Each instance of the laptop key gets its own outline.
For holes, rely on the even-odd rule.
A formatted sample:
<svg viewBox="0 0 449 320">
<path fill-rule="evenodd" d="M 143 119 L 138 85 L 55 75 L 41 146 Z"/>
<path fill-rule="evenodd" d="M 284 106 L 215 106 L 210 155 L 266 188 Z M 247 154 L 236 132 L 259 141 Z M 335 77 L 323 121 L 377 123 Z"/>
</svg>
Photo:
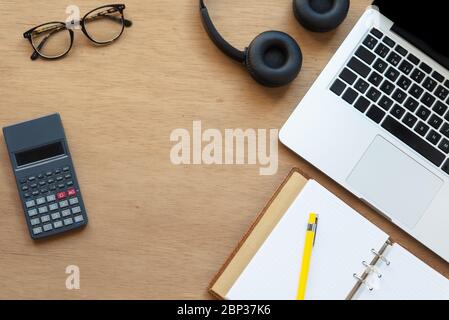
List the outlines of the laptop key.
<svg viewBox="0 0 449 320">
<path fill-rule="evenodd" d="M 400 62 L 402 58 L 397 54 L 395 52 L 391 52 L 386 60 L 394 66 L 397 66 Z"/>
<path fill-rule="evenodd" d="M 432 77 L 438 81 L 441 82 L 445 81 L 444 80 L 444 76 L 439 73 L 440 72 L 435 71 L 432 73 Z"/>
<path fill-rule="evenodd" d="M 396 81 L 399 76 L 400 72 L 393 68 L 394 67 L 389 67 L 389 68 L 385 74 L 386 77 L 390 80 L 394 82 L 395 81 Z"/>
<path fill-rule="evenodd" d="M 417 117 L 416 117 L 410 113 L 407 113 L 403 120 L 401 121 L 409 127 L 412 128 L 415 124 L 417 121 Z"/>
<path fill-rule="evenodd" d="M 374 48 L 378 42 L 372 35 L 368 35 L 362 43 L 370 49 L 374 49 Z"/>
<path fill-rule="evenodd" d="M 364 47 L 362 46 L 360 46 L 355 53 L 355 55 L 369 65 L 371 65 L 375 59 L 377 57 L 373 53 Z"/>
<path fill-rule="evenodd" d="M 354 83 L 357 78 L 357 75 L 355 74 L 347 68 L 344 68 L 342 72 L 341 72 L 339 77 L 346 82 L 351 85 Z"/>
<path fill-rule="evenodd" d="M 373 71 L 369 78 L 368 79 L 369 82 L 375 86 L 379 86 L 383 79 L 383 77 L 378 73 L 374 71 Z"/>
<path fill-rule="evenodd" d="M 440 130 L 440 134 L 441 133 L 448 138 L 449 138 L 449 125 L 448 123 L 444 123 L 444 124 Z"/>
<path fill-rule="evenodd" d="M 390 49 L 386 46 L 383 44 L 381 43 L 376 47 L 375 52 L 377 54 L 383 58 L 385 58 L 390 51 Z"/>
<path fill-rule="evenodd" d="M 445 100 L 449 94 L 449 90 L 440 85 L 435 92 L 436 96 L 442 100 Z"/>
<path fill-rule="evenodd" d="M 414 150 L 420 154 L 439 168 L 445 159 L 445 155 L 441 152 L 422 139 L 406 127 L 392 117 L 388 116 L 382 124 L 382 127 L 392 134 L 394 136 Z M 447 170 L 449 174 L 449 162 Z"/>
<path fill-rule="evenodd" d="M 432 72 L 432 68 L 428 65 L 426 63 L 422 62 L 420 65 L 420 69 L 429 74 Z"/>
<path fill-rule="evenodd" d="M 381 96 L 381 92 L 376 89 L 371 87 L 368 91 L 367 93 L 367 97 L 374 102 L 378 102 L 377 101 L 380 97 Z"/>
<path fill-rule="evenodd" d="M 392 98 L 396 101 L 400 103 L 401 103 L 405 100 L 406 96 L 406 93 L 400 89 L 398 87 L 394 93 L 393 92 Z"/>
<path fill-rule="evenodd" d="M 359 79 L 354 86 L 355 89 L 361 93 L 365 93 L 368 88 L 369 88 L 369 84 L 365 81 L 363 79 Z"/>
<path fill-rule="evenodd" d="M 449 158 L 442 167 L 442 169 L 445 173 L 449 174 Z"/>
<path fill-rule="evenodd" d="M 436 115 L 432 115 L 429 120 L 428 123 L 435 129 L 439 129 L 439 128 L 443 122 L 443 120 L 439 117 Z"/>
<path fill-rule="evenodd" d="M 405 60 L 400 64 L 399 69 L 399 70 L 408 75 L 412 70 L 413 68 L 412 64 Z"/>
<path fill-rule="evenodd" d="M 419 69 L 415 68 L 411 75 L 411 78 L 418 83 L 421 83 L 424 78 L 425 78 L 425 74 L 421 71 Z"/>
<path fill-rule="evenodd" d="M 422 94 L 424 91 L 425 90 L 415 84 L 413 84 L 409 91 L 410 94 L 416 98 L 419 99 Z"/>
<path fill-rule="evenodd" d="M 434 112 L 441 116 L 443 116 L 446 111 L 447 111 L 448 107 L 446 105 L 439 101 L 437 101 L 434 106 L 433 109 Z"/>
<path fill-rule="evenodd" d="M 425 107 L 423 106 L 421 106 L 416 113 L 418 117 L 425 121 L 428 119 L 431 113 L 431 111 Z"/>
<path fill-rule="evenodd" d="M 364 78 L 366 78 L 369 74 L 371 70 L 369 67 L 355 57 L 352 57 L 348 63 L 348 67 L 357 73 Z"/>
<path fill-rule="evenodd" d="M 379 108 L 375 106 L 372 106 L 367 113 L 367 116 L 372 120 L 377 123 L 380 123 L 385 115 L 386 113 Z"/>
<path fill-rule="evenodd" d="M 404 90 L 408 90 L 408 89 L 412 83 L 412 81 L 406 77 L 405 76 L 401 76 L 397 83 L 397 85 L 401 87 Z"/>
<path fill-rule="evenodd" d="M 441 135 L 434 130 L 431 130 L 429 134 L 427 135 L 426 139 L 430 142 L 435 145 L 440 141 L 441 137 Z"/>
<path fill-rule="evenodd" d="M 383 33 L 379 30 L 375 28 L 372 28 L 370 32 L 375 36 L 380 39 L 383 37 Z"/>
<path fill-rule="evenodd" d="M 383 96 L 379 101 L 379 106 L 384 109 L 384 110 L 389 111 L 393 104 L 393 100 L 385 96 Z"/>
<path fill-rule="evenodd" d="M 420 62 L 419 58 L 418 58 L 412 54 L 410 53 L 407 57 L 407 59 L 415 65 L 418 65 Z"/>
<path fill-rule="evenodd" d="M 336 94 L 336 95 L 340 96 L 345 89 L 346 88 L 346 84 L 344 84 L 341 80 L 337 79 L 330 88 L 330 90 Z"/>
<path fill-rule="evenodd" d="M 394 88 L 394 84 L 387 80 L 385 80 L 381 86 L 380 88 L 385 94 L 389 95 L 393 92 Z"/>
<path fill-rule="evenodd" d="M 399 45 L 397 45 L 395 49 L 397 52 L 403 56 L 406 56 L 408 52 L 406 49 Z"/>
<path fill-rule="evenodd" d="M 448 140 L 444 138 L 443 139 L 439 145 L 440 146 L 438 146 L 440 150 L 442 150 L 445 154 L 449 154 L 449 140 Z"/>
<path fill-rule="evenodd" d="M 365 97 L 361 96 L 354 105 L 354 107 L 358 110 L 363 113 L 365 113 L 368 108 L 370 104 L 369 99 L 368 101 Z"/>
<path fill-rule="evenodd" d="M 343 94 L 342 98 L 347 102 L 350 104 L 352 104 L 358 96 L 358 93 L 354 90 L 352 88 L 348 88 L 344 94 Z"/>
<path fill-rule="evenodd" d="M 435 97 L 430 94 L 426 92 L 421 99 L 421 102 L 427 106 L 430 107 L 432 106 L 436 99 Z"/>
<path fill-rule="evenodd" d="M 373 65 L 373 68 L 380 72 L 381 73 L 383 73 L 386 69 L 388 67 L 387 63 L 382 60 L 383 59 L 378 58 Z"/>
<path fill-rule="evenodd" d="M 400 119 L 404 114 L 406 112 L 404 108 L 403 108 L 397 104 L 395 104 L 392 109 L 391 112 L 391 113 L 395 118 Z"/>
<path fill-rule="evenodd" d="M 404 104 L 405 107 L 412 112 L 415 112 L 419 104 L 416 100 L 411 97 L 409 97 Z"/>
<path fill-rule="evenodd" d="M 395 42 L 390 38 L 387 36 L 385 36 L 383 40 L 383 42 L 387 44 L 388 46 L 393 47 L 395 46 Z"/>
<path fill-rule="evenodd" d="M 427 77 L 425 81 L 423 83 L 424 88 L 431 92 L 434 90 L 437 84 L 435 80 L 434 80 L 429 77 Z"/>
<path fill-rule="evenodd" d="M 424 137 L 429 130 L 430 128 L 424 122 L 420 121 L 416 126 L 414 130 L 417 133 Z"/>
</svg>

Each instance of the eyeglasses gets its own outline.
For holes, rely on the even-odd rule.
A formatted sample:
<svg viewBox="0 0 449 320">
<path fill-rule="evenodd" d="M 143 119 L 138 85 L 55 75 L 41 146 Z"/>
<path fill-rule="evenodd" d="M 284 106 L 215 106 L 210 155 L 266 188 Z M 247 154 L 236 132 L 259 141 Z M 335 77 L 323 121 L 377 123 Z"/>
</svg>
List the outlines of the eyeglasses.
<svg viewBox="0 0 449 320">
<path fill-rule="evenodd" d="M 74 37 L 74 31 L 68 26 L 79 24 L 83 33 L 86 35 L 89 40 L 99 45 L 107 45 L 117 40 L 123 33 L 125 27 L 130 27 L 132 22 L 124 18 L 123 12 L 125 8 L 125 4 L 112 4 L 99 7 L 89 12 L 79 21 L 73 21 L 69 24 L 61 22 L 51 22 L 40 25 L 29 30 L 22 35 L 29 40 L 34 50 L 31 59 L 35 60 L 39 57 L 46 59 L 56 59 L 64 57 L 72 48 Z"/>
</svg>

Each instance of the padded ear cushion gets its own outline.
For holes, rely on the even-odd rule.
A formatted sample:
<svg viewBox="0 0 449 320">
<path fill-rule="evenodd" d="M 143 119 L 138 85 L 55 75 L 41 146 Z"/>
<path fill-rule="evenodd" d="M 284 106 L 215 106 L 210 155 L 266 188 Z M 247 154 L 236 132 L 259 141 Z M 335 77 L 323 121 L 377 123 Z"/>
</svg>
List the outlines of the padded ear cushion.
<svg viewBox="0 0 449 320">
<path fill-rule="evenodd" d="M 299 46 L 294 39 L 285 33 L 277 31 L 268 31 L 259 35 L 254 39 L 246 50 L 246 55 L 245 64 L 252 77 L 259 83 L 265 86 L 272 87 L 279 87 L 287 84 L 291 82 L 296 78 L 300 71 L 302 66 L 302 53 Z"/>
<path fill-rule="evenodd" d="M 336 28 L 343 22 L 347 15 L 349 10 L 350 2 L 349 0 L 293 0 L 293 10 L 296 18 L 303 26 L 311 31 L 318 32 L 326 32 Z"/>
</svg>

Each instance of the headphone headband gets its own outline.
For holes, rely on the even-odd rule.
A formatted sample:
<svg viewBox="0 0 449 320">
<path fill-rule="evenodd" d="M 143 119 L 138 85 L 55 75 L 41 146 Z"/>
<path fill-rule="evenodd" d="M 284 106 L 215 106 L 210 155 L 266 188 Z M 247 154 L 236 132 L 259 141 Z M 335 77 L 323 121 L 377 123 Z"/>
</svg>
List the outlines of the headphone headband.
<svg viewBox="0 0 449 320">
<path fill-rule="evenodd" d="M 245 52 L 239 50 L 234 47 L 222 37 L 216 28 L 211 19 L 206 6 L 203 0 L 199 0 L 200 13 L 202 19 L 203 25 L 210 38 L 215 45 L 224 53 L 231 58 L 241 63 L 245 63 Z"/>
</svg>

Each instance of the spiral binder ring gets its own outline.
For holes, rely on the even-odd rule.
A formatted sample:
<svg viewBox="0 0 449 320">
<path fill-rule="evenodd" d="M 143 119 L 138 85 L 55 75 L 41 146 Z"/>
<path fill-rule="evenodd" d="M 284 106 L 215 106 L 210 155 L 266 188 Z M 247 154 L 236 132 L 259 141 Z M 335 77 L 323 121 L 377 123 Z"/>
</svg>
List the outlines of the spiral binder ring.
<svg viewBox="0 0 449 320">
<path fill-rule="evenodd" d="M 359 276 L 355 273 L 354 272 L 353 277 L 356 279 L 361 283 L 365 285 L 369 290 L 369 291 L 373 291 L 374 289 L 374 288 L 370 286 L 367 282 L 367 280 Z"/>
<path fill-rule="evenodd" d="M 367 270 L 369 270 L 369 273 L 373 273 L 377 275 L 378 278 L 381 278 L 382 276 L 382 275 L 374 265 L 369 264 L 365 261 L 362 262 L 362 263 L 364 267 L 366 267 Z"/>
<path fill-rule="evenodd" d="M 371 252 L 381 260 L 388 266 L 390 265 L 390 261 L 381 254 L 376 251 L 377 250 L 372 249 Z"/>
</svg>

